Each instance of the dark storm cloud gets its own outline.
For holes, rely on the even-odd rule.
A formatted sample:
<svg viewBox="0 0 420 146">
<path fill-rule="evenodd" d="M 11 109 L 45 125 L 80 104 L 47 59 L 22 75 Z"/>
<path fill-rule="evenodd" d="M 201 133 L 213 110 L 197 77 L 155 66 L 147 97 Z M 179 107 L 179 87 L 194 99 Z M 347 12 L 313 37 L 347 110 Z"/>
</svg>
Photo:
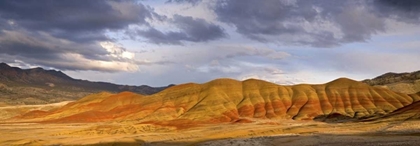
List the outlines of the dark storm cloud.
<svg viewBox="0 0 420 146">
<path fill-rule="evenodd" d="M 130 24 L 149 26 L 145 19 L 162 20 L 166 18 L 155 13 L 153 9 L 136 1 L 126 0 L 105 1 L 101 0 L 77 0 L 67 1 L 45 0 L 41 1 L 33 0 L 24 1 L 4 0 L 0 2 L 0 54 L 8 55 L 11 58 L 18 58 L 22 61 L 29 63 L 38 63 L 38 65 L 53 67 L 58 69 L 77 70 L 86 70 L 84 69 L 94 70 L 115 71 L 119 69 L 102 68 L 93 66 L 89 67 L 83 67 L 79 65 L 74 65 L 62 63 L 68 61 L 77 61 L 68 55 L 79 56 L 79 59 L 87 59 L 84 61 L 127 61 L 120 57 L 111 57 L 117 55 L 100 47 L 99 42 L 104 41 L 115 42 L 104 34 L 107 31 L 126 29 Z M 123 47 L 119 51 L 126 51 Z M 8 62 L 12 62 L 15 60 L 9 60 Z"/>
<path fill-rule="evenodd" d="M 174 15 L 172 20 L 169 21 L 174 24 L 181 31 L 175 31 L 163 32 L 158 30 L 154 28 L 150 28 L 147 30 L 139 30 L 133 35 L 139 35 L 147 38 L 150 42 L 158 44 L 178 44 L 176 45 L 182 44 L 182 41 L 197 42 L 205 42 L 222 38 L 227 36 L 223 28 L 215 24 L 207 22 L 206 20 L 199 18 L 195 18 L 188 16 Z"/>
<path fill-rule="evenodd" d="M 353 42 L 363 42 L 368 40 L 377 33 L 386 31 L 386 19 L 395 19 L 399 21 L 415 23 L 419 22 L 420 10 L 420 1 L 416 0 L 344 0 L 337 1 L 333 0 L 262 0 L 258 1 L 252 0 L 215 0 L 215 4 L 208 7 L 214 11 L 219 21 L 229 24 L 235 28 L 237 32 L 249 38 L 263 42 L 271 42 L 296 45 L 310 45 L 316 47 L 332 47 Z M 187 2 L 195 4 L 201 0 L 175 0 L 175 2 Z"/>
<path fill-rule="evenodd" d="M 405 21 L 413 23 L 419 22 L 420 20 L 420 1 L 418 0 L 375 0 L 371 3 L 376 13 L 377 12 L 379 16 L 380 15 L 386 17 L 396 17 L 401 21 Z"/>
<path fill-rule="evenodd" d="M 53 37 L 46 33 L 31 32 L 25 31 L 12 31 L 4 30 L 0 35 L 0 53 L 4 54 L 26 56 L 24 57 L 38 58 L 42 59 L 43 58 L 47 59 L 56 58 L 58 54 L 69 53 L 76 53 L 91 59 L 98 59 L 103 55 L 107 55 L 106 51 L 98 46 L 75 42 L 64 42 L 57 38 Z"/>
<path fill-rule="evenodd" d="M 98 33 L 108 29 L 119 29 L 124 28 L 128 25 L 133 23 L 140 24 L 147 24 L 144 18 L 150 18 L 158 15 L 154 13 L 147 7 L 134 1 L 113 1 L 91 0 L 87 1 L 81 0 L 65 1 L 45 0 L 41 1 L 33 0 L 25 1 L 5 0 L 0 2 L 0 10 L 1 18 L 15 23 L 20 27 L 35 31 L 35 30 L 46 31 L 57 37 L 79 41 L 104 40 L 108 38 L 101 33 Z"/>
<path fill-rule="evenodd" d="M 174 15 L 174 18 L 173 23 L 178 26 L 181 30 L 189 36 L 189 41 L 197 42 L 201 42 L 211 40 L 213 40 L 224 37 L 226 35 L 223 29 L 219 26 L 208 22 L 203 19 L 198 18 L 194 18 L 189 16 Z"/>
<path fill-rule="evenodd" d="M 146 38 L 149 42 L 157 44 L 174 44 L 179 45 L 181 44 L 181 40 L 187 40 L 188 38 L 188 37 L 185 33 L 179 32 L 172 32 L 174 31 L 164 33 L 154 28 L 150 28 L 146 30 L 139 30 L 135 33 L 134 33 L 130 35 L 134 35 L 135 38 L 138 35 Z"/>
<path fill-rule="evenodd" d="M 215 6 L 214 10 L 219 20 L 231 24 L 236 27 L 236 31 L 252 39 L 263 41 L 274 41 L 284 43 L 310 45 L 317 47 L 327 47 L 336 46 L 344 43 L 368 40 L 371 35 L 384 30 L 384 25 L 383 20 L 369 14 L 367 9 L 363 7 L 364 2 L 356 1 L 332 1 L 328 0 L 306 1 L 301 0 L 296 1 L 262 0 L 264 1 L 242 0 L 222 0 Z"/>
<path fill-rule="evenodd" d="M 175 2 L 180 3 L 185 2 L 189 3 L 196 4 L 202 1 L 203 0 L 167 0 L 167 3 Z"/>
</svg>

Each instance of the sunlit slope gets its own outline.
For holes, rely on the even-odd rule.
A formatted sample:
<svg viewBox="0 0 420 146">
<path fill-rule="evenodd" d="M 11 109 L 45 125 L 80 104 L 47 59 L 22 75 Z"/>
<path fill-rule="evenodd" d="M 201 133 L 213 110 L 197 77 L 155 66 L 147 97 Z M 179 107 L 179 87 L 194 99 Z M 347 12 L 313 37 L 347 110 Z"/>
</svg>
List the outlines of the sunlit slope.
<svg viewBox="0 0 420 146">
<path fill-rule="evenodd" d="M 182 125 L 230 122 L 235 122 L 244 119 L 251 120 L 255 118 L 262 119 L 283 119 L 310 120 L 318 116 L 327 115 L 334 113 L 357 118 L 386 114 L 419 100 L 420 96 L 412 96 L 394 92 L 384 88 L 372 87 L 366 84 L 348 79 L 342 78 L 325 84 L 315 85 L 307 85 L 283 86 L 255 79 L 247 80 L 242 82 L 230 79 L 219 79 L 203 84 L 195 84 L 191 83 L 174 86 L 154 95 L 144 96 L 128 92 L 123 92 L 118 94 L 102 93 L 88 96 L 76 102 L 71 103 L 59 109 L 43 113 L 31 112 L 17 118 L 21 120 L 56 122 L 87 122 L 110 121 L 130 121 L 178 126 Z"/>
<path fill-rule="evenodd" d="M 36 105 L 10 105 L 0 106 L 0 120 L 8 119 L 12 117 L 14 117 L 24 113 L 27 113 L 28 111 L 39 110 L 38 112 L 42 110 L 43 111 L 45 111 L 59 108 L 67 104 L 72 101 L 65 101 L 63 102 L 50 104 Z"/>
</svg>

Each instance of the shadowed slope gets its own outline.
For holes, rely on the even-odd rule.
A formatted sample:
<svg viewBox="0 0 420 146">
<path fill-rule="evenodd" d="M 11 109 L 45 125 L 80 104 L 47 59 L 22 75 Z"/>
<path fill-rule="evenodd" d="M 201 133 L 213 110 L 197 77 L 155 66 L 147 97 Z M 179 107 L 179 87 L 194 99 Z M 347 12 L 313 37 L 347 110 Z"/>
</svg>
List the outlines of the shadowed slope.
<svg viewBox="0 0 420 146">
<path fill-rule="evenodd" d="M 29 105 L 34 104 L 39 104 L 54 103 L 64 101 L 68 101 L 77 100 L 87 95 L 103 91 L 116 93 L 124 91 L 128 91 L 146 95 L 157 93 L 169 87 L 151 87 L 146 85 L 136 86 L 120 85 L 103 82 L 93 82 L 84 80 L 74 79 L 60 71 L 52 70 L 45 70 L 41 68 L 25 69 L 21 69 L 17 67 L 12 67 L 4 63 L 0 63 L 0 101 L 10 105 L 18 105 L 25 104 Z"/>
<path fill-rule="evenodd" d="M 391 121 L 410 120 L 419 120 L 420 118 L 420 101 L 417 101 L 411 104 L 394 111 L 394 112 L 388 114 L 383 117 L 377 119 L 380 120 Z M 419 93 L 410 95 L 411 96 L 417 98 L 419 98 L 420 96 L 420 91 Z"/>
<path fill-rule="evenodd" d="M 230 79 L 217 79 L 204 84 L 195 84 L 191 83 L 174 86 L 154 95 L 144 96 L 128 92 L 124 92 L 117 94 L 102 93 L 86 97 L 76 102 L 67 105 L 59 109 L 39 114 L 29 113 L 17 118 L 33 121 L 56 122 L 86 122 L 109 121 L 132 121 L 164 125 L 185 126 L 201 124 L 242 121 L 246 119 L 260 118 L 265 119 L 284 119 L 309 120 L 322 115 L 338 114 L 355 118 L 368 117 L 386 114 L 419 100 L 419 96 L 411 96 L 395 92 L 382 88 L 372 87 L 366 84 L 348 79 L 342 78 L 325 84 L 315 85 L 309 85 L 305 84 L 292 86 L 283 86 L 259 80 L 251 79 L 242 82 Z"/>
</svg>

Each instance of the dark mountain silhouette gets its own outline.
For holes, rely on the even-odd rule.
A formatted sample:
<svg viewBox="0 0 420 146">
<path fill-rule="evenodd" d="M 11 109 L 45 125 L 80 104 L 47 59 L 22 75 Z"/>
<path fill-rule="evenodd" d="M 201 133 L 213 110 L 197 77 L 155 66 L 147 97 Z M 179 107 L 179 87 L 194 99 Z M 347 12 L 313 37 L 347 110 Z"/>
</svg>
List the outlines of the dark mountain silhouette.
<svg viewBox="0 0 420 146">
<path fill-rule="evenodd" d="M 0 63 L 0 102 L 4 102 L 10 104 L 39 104 L 56 102 L 68 100 L 75 100 L 90 94 L 104 91 L 116 93 L 124 91 L 128 91 L 146 95 L 154 94 L 168 87 L 151 87 L 146 85 L 136 86 L 120 85 L 104 82 L 93 82 L 85 80 L 74 79 L 60 71 L 52 70 L 44 70 L 43 68 L 23 69 L 16 67 L 12 67 L 5 63 Z"/>
</svg>

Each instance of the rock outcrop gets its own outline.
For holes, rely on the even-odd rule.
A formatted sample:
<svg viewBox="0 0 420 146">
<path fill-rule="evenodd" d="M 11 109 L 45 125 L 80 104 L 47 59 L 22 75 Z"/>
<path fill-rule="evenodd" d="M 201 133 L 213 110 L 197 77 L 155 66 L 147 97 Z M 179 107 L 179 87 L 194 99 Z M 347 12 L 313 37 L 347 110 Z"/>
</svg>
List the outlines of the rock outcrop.
<svg viewBox="0 0 420 146">
<path fill-rule="evenodd" d="M 373 79 L 368 79 L 361 82 L 363 82 L 368 84 L 372 86 L 376 86 L 388 88 L 393 91 L 408 94 L 413 94 L 419 92 L 420 92 L 420 71 L 416 71 L 418 72 L 404 73 L 387 73 L 383 75 L 377 77 Z"/>
</svg>

